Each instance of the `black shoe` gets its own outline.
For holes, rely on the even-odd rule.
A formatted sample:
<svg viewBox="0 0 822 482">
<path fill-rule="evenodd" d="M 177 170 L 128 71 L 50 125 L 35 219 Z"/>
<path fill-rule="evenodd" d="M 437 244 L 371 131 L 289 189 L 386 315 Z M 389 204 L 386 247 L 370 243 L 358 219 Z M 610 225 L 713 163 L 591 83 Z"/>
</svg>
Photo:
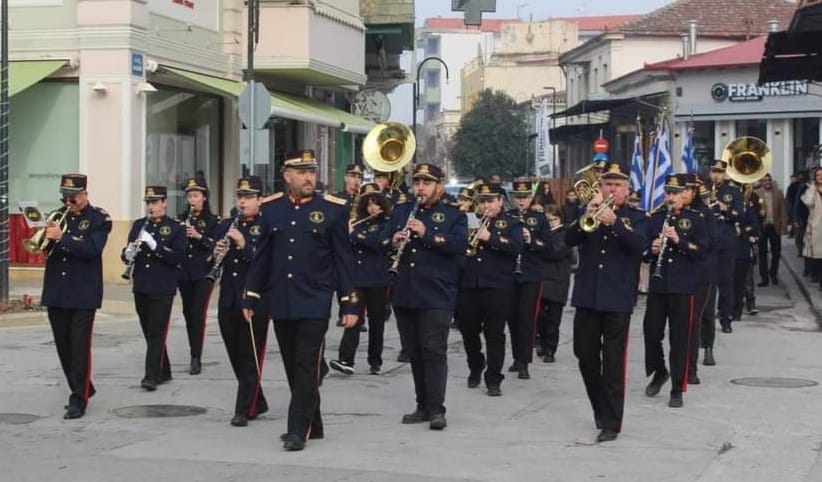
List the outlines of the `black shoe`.
<svg viewBox="0 0 822 482">
<path fill-rule="evenodd" d="M 283 449 L 287 451 L 302 451 L 305 447 L 305 440 L 293 434 L 289 434 L 286 438 L 283 445 Z"/>
<path fill-rule="evenodd" d="M 703 359 L 703 365 L 708 366 L 712 366 L 716 365 L 716 362 L 713 355 L 713 351 L 712 348 L 708 347 L 709 348 L 705 348 L 705 351 Z"/>
<path fill-rule="evenodd" d="M 202 368 L 201 361 L 200 357 L 196 356 L 191 356 L 189 375 L 197 375 L 201 373 Z"/>
<path fill-rule="evenodd" d="M 756 316 L 759 312 L 760 311 L 756 308 L 754 307 L 748 310 L 748 314 L 751 316 Z"/>
<path fill-rule="evenodd" d="M 162 375 L 158 383 L 158 385 L 166 383 L 172 380 L 172 375 L 169 373 L 170 374 Z"/>
<path fill-rule="evenodd" d="M 537 357 L 543 357 L 546 351 L 544 347 L 542 345 L 538 344 L 537 345 L 535 348 L 535 352 Z"/>
<path fill-rule="evenodd" d="M 409 363 L 410 361 L 410 357 L 405 351 L 401 351 L 397 358 L 397 361 L 403 363 Z"/>
<path fill-rule="evenodd" d="M 324 378 L 328 375 L 329 371 L 330 371 L 328 365 L 324 359 L 322 359 L 320 365 L 320 379 L 318 385 L 321 386 Z"/>
<path fill-rule="evenodd" d="M 681 408 L 684 404 L 682 394 L 681 392 L 672 392 L 670 398 L 669 403 L 669 407 L 674 408 Z"/>
<path fill-rule="evenodd" d="M 555 362 L 555 358 L 554 354 L 549 351 L 543 356 L 543 362 L 546 363 L 553 363 Z"/>
<path fill-rule="evenodd" d="M 724 333 L 732 333 L 733 330 L 732 330 L 730 321 L 722 323 L 721 324 L 721 332 Z"/>
<path fill-rule="evenodd" d="M 75 419 L 83 417 L 85 412 L 82 408 L 75 406 L 69 406 L 66 412 L 62 418 L 69 420 L 70 419 Z"/>
<path fill-rule="evenodd" d="M 415 412 L 408 414 L 403 415 L 401 423 L 404 424 L 413 424 L 422 423 L 430 420 L 428 413 L 418 408 Z"/>
<path fill-rule="evenodd" d="M 776 286 L 780 284 L 779 283 L 778 278 L 774 277 L 772 277 L 772 284 Z"/>
<path fill-rule="evenodd" d="M 450 324 L 450 329 L 457 330 L 459 329 L 459 327 L 456 321 L 457 320 L 452 320 Z"/>
<path fill-rule="evenodd" d="M 479 386 L 481 379 L 481 371 L 477 371 L 479 372 L 471 372 L 467 380 L 467 384 L 468 388 L 476 388 Z"/>
<path fill-rule="evenodd" d="M 244 415 L 240 414 L 236 414 L 230 421 L 231 426 L 240 427 L 246 427 L 248 424 L 248 418 Z"/>
<path fill-rule="evenodd" d="M 520 379 L 527 380 L 531 378 L 529 373 L 527 364 L 522 364 L 518 372 L 518 378 Z"/>
<path fill-rule="evenodd" d="M 330 368 L 331 368 L 346 375 L 351 375 L 355 373 L 354 367 L 350 363 L 338 360 L 332 360 L 329 362 Z"/>
<path fill-rule="evenodd" d="M 732 316 L 731 321 L 741 321 L 741 313 L 733 313 Z"/>
<path fill-rule="evenodd" d="M 488 396 L 495 397 L 502 396 L 502 393 L 499 385 L 491 385 L 487 386 L 487 394 Z"/>
<path fill-rule="evenodd" d="M 380 373 L 381 369 L 379 365 L 371 365 L 370 368 L 370 374 L 374 375 L 378 375 Z"/>
<path fill-rule="evenodd" d="M 646 396 L 651 397 L 658 395 L 663 385 L 667 382 L 670 377 L 670 375 L 667 370 L 660 373 L 659 372 L 655 373 L 653 378 L 651 382 L 646 386 L 645 392 Z"/>
<path fill-rule="evenodd" d="M 432 430 L 443 430 L 447 426 L 447 422 L 445 417 L 443 413 L 434 414 L 430 417 L 429 428 Z"/>
<path fill-rule="evenodd" d="M 141 387 L 148 391 L 155 391 L 157 387 L 157 382 L 148 378 L 145 378 L 141 380 Z"/>
<path fill-rule="evenodd" d="M 687 382 L 690 385 L 697 385 L 701 383 L 700 379 L 697 375 L 693 373 L 689 373 L 688 377 Z"/>
<path fill-rule="evenodd" d="M 765 287 L 769 286 L 769 284 L 768 280 L 764 280 L 756 285 L 758 286 L 756 287 Z"/>
<path fill-rule="evenodd" d="M 602 430 L 604 426 L 604 425 L 601 419 L 598 415 L 595 415 L 594 417 L 595 421 L 595 425 L 597 429 Z"/>
<path fill-rule="evenodd" d="M 311 440 L 322 439 L 324 438 L 324 434 L 322 432 L 318 432 L 312 431 L 309 435 L 308 439 Z M 288 433 L 284 433 L 279 436 L 280 440 L 284 442 L 288 439 L 289 435 Z"/>
<path fill-rule="evenodd" d="M 368 329 L 364 323 L 360 325 L 360 332 L 364 333 L 368 331 Z"/>
<path fill-rule="evenodd" d="M 510 366 L 509 367 L 507 371 L 512 373 L 517 372 L 520 370 L 520 365 L 518 361 L 516 361 Z"/>
<path fill-rule="evenodd" d="M 604 429 L 597 435 L 597 442 L 602 442 L 613 441 L 617 439 L 618 433 L 614 430 L 608 429 Z"/>
</svg>

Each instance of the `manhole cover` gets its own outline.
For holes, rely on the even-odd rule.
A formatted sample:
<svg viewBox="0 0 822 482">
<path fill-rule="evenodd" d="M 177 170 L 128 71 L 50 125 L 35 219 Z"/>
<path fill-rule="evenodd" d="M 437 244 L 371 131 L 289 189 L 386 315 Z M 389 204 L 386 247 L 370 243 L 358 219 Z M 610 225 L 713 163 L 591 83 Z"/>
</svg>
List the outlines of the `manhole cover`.
<svg viewBox="0 0 822 482">
<path fill-rule="evenodd" d="M 793 378 L 767 377 L 752 377 L 748 378 L 731 379 L 731 383 L 739 385 L 759 387 L 780 388 L 797 388 L 814 386 L 818 384 L 818 383 L 812 380 Z"/>
<path fill-rule="evenodd" d="M 113 410 L 114 414 L 123 418 L 152 418 L 175 417 L 181 417 L 199 415 L 205 413 L 206 409 L 202 407 L 179 405 L 138 405 L 134 406 L 124 407 Z"/>
<path fill-rule="evenodd" d="M 35 415 L 31 414 L 17 413 L 0 413 L 0 424 L 17 425 L 29 424 L 41 418 L 40 416 Z"/>
</svg>

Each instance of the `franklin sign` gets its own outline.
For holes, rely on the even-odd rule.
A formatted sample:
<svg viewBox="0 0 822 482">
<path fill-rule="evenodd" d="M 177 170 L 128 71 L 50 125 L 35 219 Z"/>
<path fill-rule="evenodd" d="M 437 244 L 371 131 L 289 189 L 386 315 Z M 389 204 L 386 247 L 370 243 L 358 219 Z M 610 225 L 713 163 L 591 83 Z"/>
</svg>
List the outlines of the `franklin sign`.
<svg viewBox="0 0 822 482">
<path fill-rule="evenodd" d="M 726 84 L 722 83 L 714 84 L 711 89 L 711 95 L 714 100 L 718 102 L 722 102 L 727 100 L 733 102 L 743 102 L 760 101 L 766 97 L 789 96 L 800 96 L 808 94 L 808 81 L 783 81 L 763 84 L 763 85 L 739 83 Z"/>
</svg>

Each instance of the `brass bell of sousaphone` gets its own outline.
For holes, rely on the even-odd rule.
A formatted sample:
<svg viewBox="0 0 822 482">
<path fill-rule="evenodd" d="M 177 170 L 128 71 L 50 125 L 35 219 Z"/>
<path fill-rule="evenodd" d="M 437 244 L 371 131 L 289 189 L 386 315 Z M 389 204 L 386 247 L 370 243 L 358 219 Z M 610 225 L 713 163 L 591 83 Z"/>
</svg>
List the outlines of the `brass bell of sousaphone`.
<svg viewBox="0 0 822 482">
<path fill-rule="evenodd" d="M 362 149 L 363 159 L 373 170 L 400 174 L 403 168 L 413 159 L 416 148 L 416 139 L 411 129 L 402 123 L 390 121 L 376 126 L 368 133 L 363 142 Z"/>
<path fill-rule="evenodd" d="M 731 180 L 743 185 L 752 184 L 760 180 L 770 171 L 772 164 L 772 154 L 770 149 L 764 141 L 758 138 L 749 136 L 743 136 L 735 139 L 728 144 L 724 150 L 722 160 L 728 163 L 726 173 Z"/>
</svg>

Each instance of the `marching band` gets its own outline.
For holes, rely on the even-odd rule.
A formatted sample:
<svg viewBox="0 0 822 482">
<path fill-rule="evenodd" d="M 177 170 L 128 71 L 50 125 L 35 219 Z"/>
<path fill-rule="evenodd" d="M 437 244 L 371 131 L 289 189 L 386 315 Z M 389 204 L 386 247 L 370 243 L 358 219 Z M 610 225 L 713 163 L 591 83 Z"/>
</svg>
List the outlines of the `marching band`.
<svg viewBox="0 0 822 482">
<path fill-rule="evenodd" d="M 592 409 L 598 442 L 614 441 L 623 428 L 628 331 L 638 296 L 641 263 L 650 263 L 650 276 L 643 325 L 647 397 L 655 397 L 670 379 L 669 407 L 682 408 L 688 385 L 698 384 L 697 361 L 703 347 L 703 365 L 714 365 L 715 313 L 718 300 L 721 331 L 731 333 L 731 322 L 739 317 L 759 235 L 759 203 L 742 194 L 769 170 L 769 152 L 729 146 L 728 153 L 710 165 L 710 181 L 688 174 L 672 174 L 665 179 L 665 204 L 650 214 L 637 208 L 626 165 L 599 161 L 580 171 L 572 193 L 579 203 L 558 207 L 544 187 L 524 179 L 512 183 L 513 210 L 505 211 L 506 194 L 499 184 L 480 180 L 462 189 L 453 200 L 446 195 L 442 169 L 425 163 L 413 166 L 410 193 L 400 187 L 403 170 L 413 157 L 414 137 L 406 128 L 392 124 L 364 142 L 364 160 L 375 172 L 375 182 L 362 184 L 363 166 L 347 166 L 345 191 L 336 196 L 316 192 L 318 163 L 311 149 L 287 154 L 282 171 L 287 191 L 263 197 L 263 180 L 254 176 L 240 178 L 236 183 L 234 217 L 220 220 L 209 211 L 205 181 L 191 178 L 185 186 L 189 208 L 176 220 L 167 216 L 167 187 L 147 186 L 144 198 L 146 214 L 133 222 L 121 257 L 127 268 L 122 277 L 131 280 L 135 307 L 146 342 L 145 368 L 140 387 L 152 392 L 172 378 L 166 341 L 176 289 L 180 289 L 190 348 L 190 375 L 200 374 L 209 296 L 218 282 L 218 324 L 238 386 L 231 426 L 243 427 L 269 409 L 261 384 L 269 321 L 273 324 L 291 393 L 286 430 L 281 437 L 285 451 L 303 450 L 309 440 L 325 438 L 319 390 L 325 371 L 324 350 L 333 297 L 337 296 L 344 333 L 331 368 L 352 375 L 362 327 L 368 321 L 368 370 L 373 376 L 382 373 L 384 325 L 393 312 L 413 377 L 415 409 L 402 417 L 402 424 L 428 423 L 430 430 L 445 429 L 448 336 L 453 323 L 461 335 L 468 366 L 467 388 L 474 389 L 484 381 L 487 396 L 501 396 L 508 326 L 513 362 L 507 370 L 527 380 L 534 353 L 545 363 L 555 362 L 563 309 L 568 299 L 573 263 L 578 259 L 570 301 L 573 308 L 573 350 Z M 102 301 L 102 252 L 112 225 L 107 212 L 89 204 L 84 174 L 65 174 L 60 183 L 64 206 L 28 244 L 48 254 L 43 293 L 61 364 L 71 389 L 65 419 L 81 418 L 95 389 L 91 382 L 91 337 L 94 315 Z M 667 324 L 670 350 L 667 366 L 662 345 Z M 739 174 L 742 162 L 755 167 Z"/>
</svg>

